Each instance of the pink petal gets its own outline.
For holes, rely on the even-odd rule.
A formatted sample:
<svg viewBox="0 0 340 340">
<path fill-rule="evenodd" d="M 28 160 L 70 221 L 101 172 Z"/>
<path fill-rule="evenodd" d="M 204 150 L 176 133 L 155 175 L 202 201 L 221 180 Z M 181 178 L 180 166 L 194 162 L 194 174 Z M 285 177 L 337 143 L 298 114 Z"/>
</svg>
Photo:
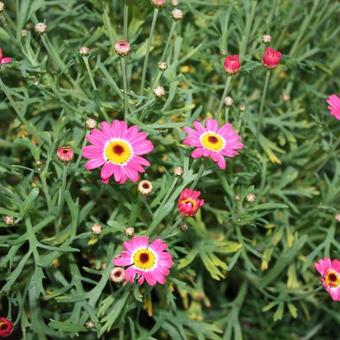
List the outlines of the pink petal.
<svg viewBox="0 0 340 340">
<path fill-rule="evenodd" d="M 204 154 L 204 150 L 206 150 L 202 148 L 198 148 L 194 150 L 191 154 L 192 157 L 195 158 L 199 158 L 203 156 Z"/>
<path fill-rule="evenodd" d="M 129 253 L 125 251 L 123 251 L 117 256 L 113 259 L 113 261 L 114 265 L 119 266 L 127 266 L 132 264 L 131 257 Z"/>
<path fill-rule="evenodd" d="M 92 159 L 86 162 L 85 166 L 86 170 L 92 170 L 99 167 L 105 163 L 105 161 L 104 159 L 96 158 L 97 159 Z"/>
<path fill-rule="evenodd" d="M 217 132 L 218 128 L 218 122 L 216 120 L 212 119 L 207 119 L 206 122 L 206 128 L 210 131 Z"/>
<path fill-rule="evenodd" d="M 115 168 L 113 164 L 109 162 L 108 162 L 102 167 L 100 175 L 102 179 L 107 179 L 111 177 L 114 172 Z"/>
<path fill-rule="evenodd" d="M 152 286 L 156 285 L 157 282 L 155 276 L 152 272 L 145 272 L 144 276 L 147 282 L 150 286 Z"/>
<path fill-rule="evenodd" d="M 1 63 L 2 64 L 10 63 L 12 60 L 12 58 L 8 57 L 4 57 L 6 58 L 2 58 Z"/>
<path fill-rule="evenodd" d="M 156 239 L 151 243 L 149 247 L 156 253 L 164 251 L 168 246 L 165 242 L 160 239 Z"/>
<path fill-rule="evenodd" d="M 317 271 L 322 275 L 332 266 L 332 262 L 331 262 L 330 258 L 323 258 L 325 259 L 320 259 L 319 262 L 315 263 L 314 266 Z"/>
</svg>

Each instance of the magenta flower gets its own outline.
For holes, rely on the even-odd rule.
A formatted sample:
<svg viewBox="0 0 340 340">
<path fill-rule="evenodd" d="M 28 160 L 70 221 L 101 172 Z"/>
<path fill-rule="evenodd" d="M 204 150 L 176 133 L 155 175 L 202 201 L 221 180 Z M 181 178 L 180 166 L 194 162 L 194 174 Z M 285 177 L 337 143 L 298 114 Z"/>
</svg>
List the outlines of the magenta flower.
<svg viewBox="0 0 340 340">
<path fill-rule="evenodd" d="M 327 103 L 329 104 L 328 109 L 331 115 L 332 115 L 338 120 L 340 120 L 340 97 L 334 94 L 332 95 L 330 95 L 327 99 Z"/>
<path fill-rule="evenodd" d="M 172 257 L 170 253 L 166 251 L 168 245 L 160 239 L 156 239 L 150 245 L 148 236 L 137 236 L 132 239 L 123 243 L 123 250 L 113 261 L 114 265 L 119 266 L 129 266 L 125 271 L 125 281 L 133 283 L 135 279 L 138 279 L 138 284 L 141 285 L 146 281 L 150 286 L 154 286 L 157 282 L 163 285 L 166 281 L 166 277 L 169 273 L 169 271 L 173 264 Z"/>
<path fill-rule="evenodd" d="M 111 125 L 107 122 L 102 122 L 99 129 L 92 129 L 86 138 L 92 145 L 83 147 L 82 156 L 89 159 L 85 166 L 88 171 L 102 166 L 100 175 L 103 182 L 108 183 L 111 176 L 113 175 L 116 182 L 120 184 L 124 183 L 129 179 L 133 182 L 137 182 L 139 178 L 139 173 L 145 172 L 144 167 L 151 165 L 148 161 L 140 156 L 149 153 L 153 150 L 153 144 L 147 139 L 147 135 L 139 130 L 137 126 L 131 126 L 130 129 L 125 121 L 114 120 Z"/>
<path fill-rule="evenodd" d="M 321 280 L 322 284 L 331 297 L 335 301 L 340 301 L 340 260 L 335 259 L 333 261 L 329 258 L 325 258 L 314 264 L 315 268 L 322 276 Z"/>
<path fill-rule="evenodd" d="M 178 208 L 180 212 L 181 215 L 186 216 L 194 216 L 197 212 L 202 205 L 203 207 L 204 201 L 203 199 L 199 199 L 199 197 L 201 193 L 200 191 L 194 191 L 190 189 L 186 188 L 181 192 L 178 203 Z"/>
<path fill-rule="evenodd" d="M 274 68 L 275 68 L 279 65 L 282 55 L 280 52 L 272 48 L 268 47 L 265 50 L 262 61 L 264 66 L 271 69 Z"/>
<path fill-rule="evenodd" d="M 240 63 L 239 56 L 237 55 L 230 55 L 225 58 L 224 64 L 224 68 L 226 72 L 230 75 L 234 74 L 238 72 L 239 72 L 241 64 Z"/>
<path fill-rule="evenodd" d="M 209 157 L 222 169 L 226 169 L 226 163 L 224 157 L 232 158 L 239 154 L 236 150 L 241 149 L 245 146 L 240 142 L 240 137 L 230 124 L 225 124 L 219 128 L 217 120 L 211 119 L 206 119 L 206 127 L 202 126 L 197 120 L 193 124 L 196 129 L 184 128 L 187 135 L 183 143 L 196 148 L 191 154 L 193 158 Z"/>
<path fill-rule="evenodd" d="M 12 58 L 8 57 L 3 57 L 2 50 L 2 48 L 0 48 L 0 65 L 3 64 L 10 63 L 12 60 Z"/>
<path fill-rule="evenodd" d="M 125 56 L 129 54 L 131 48 L 129 42 L 126 40 L 119 40 L 121 41 L 117 41 L 114 46 L 116 53 L 120 56 Z"/>
</svg>

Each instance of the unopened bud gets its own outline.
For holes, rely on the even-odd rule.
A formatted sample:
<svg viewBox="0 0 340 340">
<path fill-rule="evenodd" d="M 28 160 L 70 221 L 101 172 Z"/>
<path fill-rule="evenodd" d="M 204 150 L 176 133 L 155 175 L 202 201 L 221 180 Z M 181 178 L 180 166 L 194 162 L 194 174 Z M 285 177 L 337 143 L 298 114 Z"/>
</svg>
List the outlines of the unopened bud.
<svg viewBox="0 0 340 340">
<path fill-rule="evenodd" d="M 229 96 L 225 97 L 225 98 L 224 102 L 227 107 L 229 107 L 233 105 L 233 101 L 232 97 Z"/>
<path fill-rule="evenodd" d="M 40 22 L 36 24 L 34 28 L 35 32 L 41 34 L 45 33 L 47 30 L 47 25 L 45 23 L 41 22 Z"/>
<path fill-rule="evenodd" d="M 179 21 L 183 19 L 183 11 L 177 8 L 173 9 L 171 13 L 174 20 Z"/>
<path fill-rule="evenodd" d="M 168 66 L 166 62 L 162 61 L 158 63 L 158 66 L 159 70 L 164 71 L 166 70 Z"/>
<path fill-rule="evenodd" d="M 165 91 L 164 87 L 160 86 L 158 86 L 153 90 L 155 91 L 153 91 L 156 97 L 160 98 L 164 96 L 165 95 Z"/>
<path fill-rule="evenodd" d="M 13 225 L 15 222 L 15 220 L 13 216 L 5 216 L 4 215 L 3 220 L 6 225 Z"/>
<path fill-rule="evenodd" d="M 91 118 L 88 118 L 85 123 L 86 127 L 89 129 L 93 129 L 95 128 L 97 123 L 95 119 Z"/>
<path fill-rule="evenodd" d="M 88 47 L 84 46 L 82 46 L 81 48 L 80 46 L 79 53 L 81 56 L 88 56 L 90 53 L 90 49 Z"/>
<path fill-rule="evenodd" d="M 272 36 L 268 34 L 266 34 L 262 36 L 262 41 L 265 43 L 270 43 L 272 39 Z"/>
<path fill-rule="evenodd" d="M 184 172 L 182 167 L 176 167 L 174 170 L 174 174 L 177 176 L 182 176 Z"/>
<path fill-rule="evenodd" d="M 100 235 L 102 232 L 102 226 L 98 223 L 96 223 L 92 225 L 91 228 L 92 233 L 96 235 Z"/>
<path fill-rule="evenodd" d="M 129 226 L 131 227 L 126 227 L 124 231 L 125 235 L 128 236 L 133 236 L 135 231 L 133 227 Z"/>
</svg>

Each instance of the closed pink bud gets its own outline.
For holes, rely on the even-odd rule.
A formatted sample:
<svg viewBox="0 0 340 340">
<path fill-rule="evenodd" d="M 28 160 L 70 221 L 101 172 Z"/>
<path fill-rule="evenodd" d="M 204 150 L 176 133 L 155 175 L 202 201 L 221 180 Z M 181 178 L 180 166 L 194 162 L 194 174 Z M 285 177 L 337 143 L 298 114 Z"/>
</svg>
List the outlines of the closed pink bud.
<svg viewBox="0 0 340 340">
<path fill-rule="evenodd" d="M 185 189 L 181 192 L 178 203 L 178 208 L 181 215 L 186 216 L 194 216 L 197 212 L 200 207 L 204 205 L 204 201 L 203 199 L 199 199 L 201 192 L 197 191 L 194 191 L 190 189 Z"/>
<path fill-rule="evenodd" d="M 226 72 L 230 75 L 234 74 L 238 72 L 239 72 L 241 64 L 238 55 L 232 55 L 226 57 L 224 63 L 224 68 Z"/>
<path fill-rule="evenodd" d="M 127 56 L 130 51 L 130 45 L 128 41 L 124 40 L 119 40 L 121 41 L 116 42 L 114 46 L 116 53 L 120 56 Z"/>
<path fill-rule="evenodd" d="M 74 153 L 73 149 L 69 146 L 60 146 L 57 151 L 57 155 L 60 160 L 64 162 L 69 162 L 73 159 L 74 155 Z"/>
<path fill-rule="evenodd" d="M 282 55 L 280 52 L 272 48 L 268 47 L 267 47 L 264 53 L 262 61 L 264 66 L 271 69 L 274 68 L 275 68 L 279 65 Z"/>
<path fill-rule="evenodd" d="M 3 57 L 2 50 L 0 47 L 0 67 L 2 63 L 3 64 L 10 63 L 12 59 L 9 57 Z"/>
</svg>

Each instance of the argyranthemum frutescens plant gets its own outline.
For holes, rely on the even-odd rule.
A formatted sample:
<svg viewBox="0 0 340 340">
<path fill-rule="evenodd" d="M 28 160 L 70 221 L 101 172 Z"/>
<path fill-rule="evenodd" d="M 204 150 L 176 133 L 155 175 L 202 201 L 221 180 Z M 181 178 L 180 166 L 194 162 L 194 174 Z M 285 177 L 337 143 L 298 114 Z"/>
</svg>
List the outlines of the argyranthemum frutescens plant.
<svg viewBox="0 0 340 340">
<path fill-rule="evenodd" d="M 184 1 L 119 2 L 62 0 L 57 3 L 45 1 L 8 2 L 0 8 L 1 69 L 0 164 L 0 212 L 4 217 L 1 227 L 1 334 L 17 337 L 61 338 L 78 337 L 149 338 L 282 338 L 307 337 L 334 338 L 338 317 L 339 254 L 338 207 L 340 182 L 338 103 L 339 88 L 336 37 L 338 2 L 306 0 L 303 12 L 297 2 L 237 1 L 224 4 Z"/>
</svg>

